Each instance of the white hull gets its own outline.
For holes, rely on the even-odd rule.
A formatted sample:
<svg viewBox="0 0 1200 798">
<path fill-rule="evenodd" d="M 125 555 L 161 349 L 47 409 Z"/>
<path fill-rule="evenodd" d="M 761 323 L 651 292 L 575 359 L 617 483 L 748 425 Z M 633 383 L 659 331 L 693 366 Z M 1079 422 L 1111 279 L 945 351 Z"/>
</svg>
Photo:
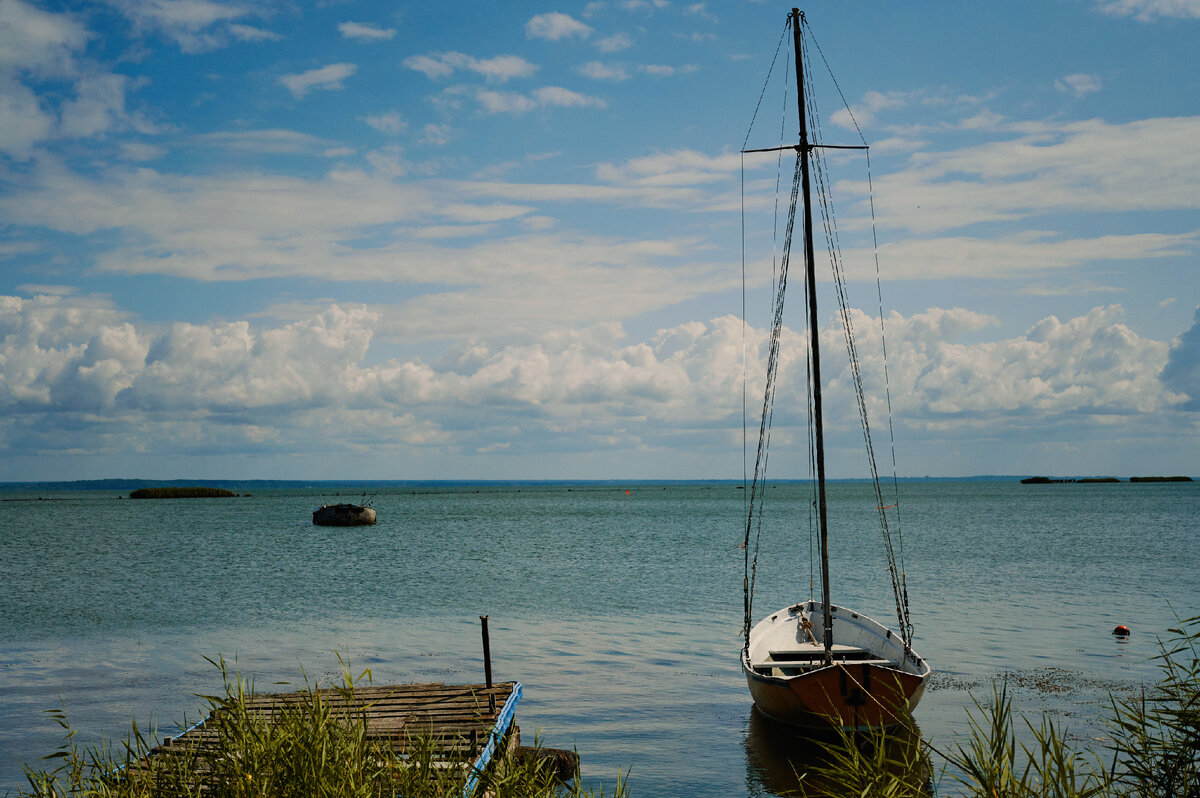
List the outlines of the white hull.
<svg viewBox="0 0 1200 798">
<path fill-rule="evenodd" d="M 813 600 L 782 609 L 759 622 L 750 632 L 748 649 L 742 652 L 742 668 L 755 704 L 768 717 L 795 726 L 865 728 L 900 724 L 919 702 L 931 669 L 928 663 L 913 651 L 906 652 L 899 636 L 871 618 L 835 605 L 831 611 L 834 644 L 832 664 L 824 664 L 823 621 L 822 604 Z"/>
</svg>

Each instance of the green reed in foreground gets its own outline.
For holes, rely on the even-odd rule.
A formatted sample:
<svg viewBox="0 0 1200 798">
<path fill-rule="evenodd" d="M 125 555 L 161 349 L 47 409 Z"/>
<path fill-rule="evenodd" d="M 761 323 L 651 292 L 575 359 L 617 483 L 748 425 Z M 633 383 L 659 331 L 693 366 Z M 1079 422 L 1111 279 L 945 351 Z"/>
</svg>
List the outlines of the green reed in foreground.
<svg viewBox="0 0 1200 798">
<path fill-rule="evenodd" d="M 937 792 L 930 778 L 935 757 L 947 760 L 939 779 L 948 793 L 997 798 L 1200 798 L 1200 615 L 1169 630 L 1172 636 L 1159 647 L 1160 680 L 1133 699 L 1111 698 L 1110 728 L 1113 741 L 1102 751 L 1076 749 L 1067 739 L 1065 731 L 1045 716 L 1037 723 L 1022 719 L 1029 732 L 1030 742 L 1017 741 L 1017 725 L 1005 685 L 996 686 L 990 703 L 975 702 L 975 710 L 969 712 L 970 733 L 947 750 L 932 751 L 928 746 L 891 745 L 887 731 L 858 734 L 845 732 L 826 745 L 826 761 L 801 779 L 799 794 L 869 796 L 873 798 L 924 798 Z"/>
<path fill-rule="evenodd" d="M 231 673 L 223 659 L 213 662 L 222 672 L 225 695 L 204 697 L 214 712 L 205 727 L 217 731 L 216 748 L 202 757 L 193 752 L 149 756 L 155 735 L 143 733 L 136 723 L 117 749 L 106 742 L 81 750 L 63 709 L 49 713 L 65 730 L 63 746 L 46 758 L 61 760 L 57 769 L 25 769 L 29 790 L 18 793 L 23 796 L 101 798 L 183 798 L 202 795 L 206 798 L 364 798 L 402 796 L 406 798 L 443 798 L 463 796 L 468 773 L 438 761 L 439 743 L 432 735 L 414 734 L 402 759 L 385 744 L 367 737 L 367 715 L 336 711 L 327 697 L 308 682 L 300 700 L 276 710 L 270 722 L 247 708 L 253 686 L 238 674 Z M 562 784 L 552 766 L 536 755 L 501 764 L 482 775 L 475 794 L 507 798 L 584 798 L 594 795 L 575 780 Z M 333 687 L 338 698 L 354 700 L 356 682 L 371 675 L 367 671 L 355 680 L 344 667 L 342 684 Z M 626 794 L 619 776 L 614 796 Z"/>
</svg>

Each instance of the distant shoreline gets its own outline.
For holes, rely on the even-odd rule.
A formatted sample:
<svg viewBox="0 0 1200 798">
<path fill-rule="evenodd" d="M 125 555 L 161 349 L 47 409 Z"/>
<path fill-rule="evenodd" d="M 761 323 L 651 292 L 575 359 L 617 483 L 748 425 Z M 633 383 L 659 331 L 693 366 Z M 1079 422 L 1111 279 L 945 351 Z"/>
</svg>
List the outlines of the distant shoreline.
<svg viewBox="0 0 1200 798">
<path fill-rule="evenodd" d="M 20 481 L 0 482 L 0 490 L 89 491 L 113 490 L 126 492 L 142 488 L 161 488 L 201 486 L 246 492 L 250 488 L 261 490 L 310 488 L 315 489 L 343 488 L 348 489 L 386 488 L 552 487 L 584 486 L 589 487 L 616 487 L 633 485 L 684 486 L 688 485 L 743 486 L 743 479 L 655 479 L 651 478 L 591 479 L 500 480 L 496 479 L 362 480 L 185 479 L 163 480 L 128 478 L 58 481 Z M 1038 483 L 1124 482 L 1113 477 L 1029 477 L 1022 475 L 977 475 L 953 477 L 930 476 L 897 478 L 901 483 L 943 482 L 1006 482 L 1034 480 Z M 1130 477 L 1130 482 L 1190 482 L 1193 477 Z M 767 480 L 769 484 L 807 484 L 813 481 L 807 478 L 779 478 Z M 832 478 L 831 483 L 869 483 L 868 478 Z M 883 477 L 884 482 L 892 481 L 890 477 Z"/>
</svg>

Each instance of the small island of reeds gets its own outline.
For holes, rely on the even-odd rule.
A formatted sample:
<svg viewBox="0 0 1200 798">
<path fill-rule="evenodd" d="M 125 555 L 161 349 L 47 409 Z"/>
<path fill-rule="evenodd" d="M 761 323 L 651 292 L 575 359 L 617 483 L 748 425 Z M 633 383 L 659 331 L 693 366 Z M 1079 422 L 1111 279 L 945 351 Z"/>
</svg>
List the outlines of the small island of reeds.
<svg viewBox="0 0 1200 798">
<path fill-rule="evenodd" d="M 226 498 L 239 496 L 235 492 L 221 488 L 198 486 L 194 487 L 167 487 L 143 488 L 135 490 L 130 493 L 130 499 L 167 499 L 190 498 Z"/>
<path fill-rule="evenodd" d="M 1120 479 L 1112 477 L 1066 478 L 1052 478 L 1044 476 L 1033 476 L 1019 480 L 1023 484 L 1081 483 L 1121 483 Z M 1149 476 L 1147 477 L 1130 477 L 1128 482 L 1133 483 L 1182 482 L 1193 482 L 1192 476 Z"/>
<path fill-rule="evenodd" d="M 1144 477 L 1131 477 L 1129 482 L 1193 482 L 1192 478 L 1188 476 L 1148 476 Z"/>
</svg>

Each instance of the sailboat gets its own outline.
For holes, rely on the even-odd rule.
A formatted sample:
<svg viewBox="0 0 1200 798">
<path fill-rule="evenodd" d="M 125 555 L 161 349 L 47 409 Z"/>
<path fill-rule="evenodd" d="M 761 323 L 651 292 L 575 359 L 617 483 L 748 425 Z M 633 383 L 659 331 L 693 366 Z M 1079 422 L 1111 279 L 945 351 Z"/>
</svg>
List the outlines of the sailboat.
<svg viewBox="0 0 1200 798">
<path fill-rule="evenodd" d="M 789 16 L 794 49 L 799 123 L 799 143 L 782 147 L 748 150 L 742 153 L 794 150 L 797 158 L 784 252 L 776 284 L 774 325 L 771 332 L 758 457 L 750 497 L 743 548 L 746 552 L 744 640 L 740 662 L 754 703 L 761 712 L 779 722 L 802 727 L 872 728 L 903 724 L 921 698 L 932 667 L 914 651 L 903 567 L 898 567 L 870 444 L 860 380 L 855 380 L 872 469 L 896 601 L 899 628 L 895 631 L 859 612 L 832 603 L 819 344 L 811 196 L 810 161 L 816 161 L 821 149 L 866 149 L 813 143 L 809 138 L 802 39 L 804 15 L 794 8 Z M 758 534 L 751 535 L 757 519 L 761 533 L 761 506 L 765 477 L 765 450 L 772 413 L 787 264 L 798 197 L 802 199 L 804 256 L 807 300 L 809 392 L 822 594 L 782 608 L 752 624 L 754 578 L 757 570 Z"/>
</svg>

